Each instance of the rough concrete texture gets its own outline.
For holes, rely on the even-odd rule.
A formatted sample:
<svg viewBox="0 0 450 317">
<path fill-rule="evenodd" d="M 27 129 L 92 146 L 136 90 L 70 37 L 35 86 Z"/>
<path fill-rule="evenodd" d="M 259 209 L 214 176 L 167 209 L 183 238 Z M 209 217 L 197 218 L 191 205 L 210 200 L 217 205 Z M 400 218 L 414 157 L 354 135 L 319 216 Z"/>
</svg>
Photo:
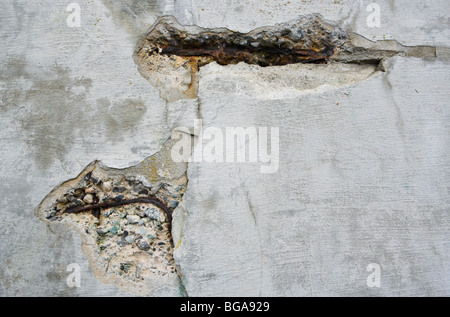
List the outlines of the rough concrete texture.
<svg viewBox="0 0 450 317">
<path fill-rule="evenodd" d="M 181 296 L 313 296 L 324 295 L 367 296 L 450 295 L 450 171 L 449 153 L 450 17 L 447 0 L 429 2 L 377 0 L 380 10 L 380 27 L 370 27 L 367 22 L 369 1 L 313 1 L 113 0 L 73 1 L 81 6 L 81 27 L 69 27 L 66 22 L 68 1 L 43 1 L 5 0 L 0 3 L 0 34 L 3 45 L 0 54 L 0 162 L 0 296 Z M 156 278 L 144 288 L 123 286 L 123 276 L 110 280 L 99 277 L 95 242 L 86 252 L 86 236 L 67 221 L 51 221 L 38 212 L 45 202 L 52 207 L 54 192 L 65 194 L 65 185 L 98 161 L 108 170 L 154 184 L 187 175 L 186 191 L 173 215 L 171 230 L 176 278 L 165 284 Z M 160 16 L 171 15 L 181 24 L 213 29 L 223 28 L 242 33 L 291 21 L 313 13 L 348 30 L 352 45 L 377 54 L 377 63 L 361 62 L 360 49 L 326 64 L 297 64 L 263 67 L 245 64 L 223 65 L 212 63 L 199 68 L 197 94 L 189 98 L 162 99 L 161 87 L 167 92 L 185 87 L 191 76 L 184 81 L 171 78 L 170 85 L 157 86 L 140 73 L 134 57 L 137 44 Z M 261 173 L 261 162 L 193 162 L 177 165 L 167 160 L 167 142 L 175 129 L 199 140 L 200 132 L 194 125 L 194 119 L 202 119 L 203 131 L 212 128 L 223 131 L 228 127 L 279 127 L 279 157 L 274 173 Z M 369 287 L 367 267 L 373 262 L 381 267 L 379 287 Z M 80 268 L 81 285 L 74 286 L 67 282 L 72 263 Z"/>
<path fill-rule="evenodd" d="M 115 284 L 122 289 L 135 295 L 150 296 L 163 290 L 169 295 L 176 296 L 183 295 L 184 291 L 173 257 L 172 220 L 173 211 L 178 205 L 186 189 L 186 163 L 173 164 L 170 151 L 174 142 L 170 139 L 158 153 L 146 159 L 138 165 L 123 169 L 113 169 L 103 166 L 97 161 L 91 164 L 76 178 L 66 182 L 52 191 L 43 201 L 36 210 L 36 216 L 47 223 L 51 227 L 60 222 L 73 229 L 82 237 L 82 249 L 90 264 L 96 278 L 106 284 Z"/>
</svg>

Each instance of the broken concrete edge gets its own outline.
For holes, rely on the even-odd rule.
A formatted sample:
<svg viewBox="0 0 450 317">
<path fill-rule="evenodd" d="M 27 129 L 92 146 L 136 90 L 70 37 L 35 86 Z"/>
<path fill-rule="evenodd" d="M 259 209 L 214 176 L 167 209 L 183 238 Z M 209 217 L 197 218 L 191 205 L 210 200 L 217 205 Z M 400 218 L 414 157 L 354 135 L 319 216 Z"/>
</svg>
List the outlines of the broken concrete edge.
<svg viewBox="0 0 450 317">
<path fill-rule="evenodd" d="M 380 72 L 385 72 L 390 57 L 399 56 L 426 58 L 436 58 L 436 47 L 416 46 L 410 47 L 402 45 L 395 40 L 373 41 L 353 32 L 349 25 L 339 25 L 335 22 L 326 20 L 319 14 L 308 14 L 286 22 L 257 28 L 245 34 L 225 28 L 204 28 L 194 25 L 182 25 L 172 16 L 162 16 L 144 33 L 136 45 L 133 57 L 140 74 L 159 90 L 160 97 L 168 103 L 182 99 L 194 99 L 198 97 L 199 81 L 199 69 L 208 64 L 215 63 L 225 67 L 242 63 L 250 64 L 259 64 L 262 59 L 264 67 L 284 67 L 288 65 L 318 61 L 333 63 L 370 65 Z M 293 54 L 298 54 L 298 58 L 287 58 Z M 293 35 L 282 35 L 285 33 Z M 265 46 L 265 51 L 261 48 Z"/>
<path fill-rule="evenodd" d="M 225 28 L 208 29 L 197 26 L 182 26 L 173 16 L 164 16 L 159 18 L 137 43 L 133 57 L 141 75 L 157 88 L 163 86 L 160 92 L 161 98 L 169 102 L 181 99 L 196 99 L 198 91 L 198 71 L 200 67 L 210 63 L 216 62 L 222 65 L 237 64 L 242 61 L 248 64 L 256 64 L 260 66 L 283 65 L 298 63 L 322 62 L 329 59 L 347 39 L 346 32 L 335 24 L 325 22 L 320 14 L 311 14 L 289 22 L 258 28 L 245 34 Z"/>
<path fill-rule="evenodd" d="M 315 71 L 324 70 L 329 66 L 331 69 L 335 69 L 342 65 L 340 72 L 346 77 L 345 82 L 333 83 L 331 81 L 327 84 L 320 81 L 316 82 L 317 85 L 311 88 L 309 83 L 307 88 L 301 86 L 301 81 L 291 82 L 291 85 L 284 85 L 282 89 L 297 90 L 296 94 L 304 95 L 302 94 L 320 93 L 325 90 L 336 89 L 343 87 L 354 85 L 363 80 L 367 80 L 382 73 L 385 69 L 385 63 L 389 60 L 383 59 L 379 64 L 367 63 L 341 63 L 331 60 L 326 64 L 300 64 L 261 68 L 255 65 L 249 65 L 245 63 L 241 63 L 234 65 L 220 65 L 214 62 L 203 67 L 195 74 L 195 85 L 189 86 L 191 82 L 191 77 L 185 81 L 182 80 L 178 83 L 173 82 L 169 83 L 164 79 L 160 80 L 156 76 L 152 76 L 143 71 L 143 75 L 159 91 L 160 97 L 171 107 L 179 107 L 176 102 L 191 100 L 196 103 L 197 108 L 201 108 L 201 102 L 199 94 L 199 83 L 205 75 L 205 69 L 210 68 L 209 74 L 214 70 L 220 75 L 222 72 L 234 77 L 238 73 L 242 74 L 245 69 L 257 73 L 255 77 L 261 84 L 265 84 L 269 86 L 276 85 L 273 79 L 270 83 L 260 79 L 267 77 L 268 69 L 278 69 L 277 73 L 280 77 L 281 81 L 287 82 L 286 74 L 295 70 L 298 72 L 298 76 L 309 77 L 308 74 L 315 75 Z M 353 66 L 360 66 L 361 72 L 353 79 L 349 77 L 357 73 Z M 171 128 L 176 128 L 177 124 L 168 120 L 168 126 Z M 280 91 L 274 96 L 268 99 L 278 99 L 282 92 Z M 267 96 L 253 96 L 257 99 L 262 99 L 267 100 Z M 192 90 L 188 87 L 196 87 L 195 94 L 191 94 Z M 184 75 L 182 70 L 177 76 L 181 79 Z M 197 109 L 197 115 L 196 119 L 201 119 L 201 115 Z M 186 127 L 192 125 L 181 120 Z M 350 70 L 345 74 L 344 69 Z M 189 69 L 184 74 L 189 74 Z M 313 70 L 308 68 L 313 66 Z"/>
<path fill-rule="evenodd" d="M 126 280 L 118 275 L 108 273 L 109 263 L 102 260 L 100 246 L 93 235 L 89 234 L 89 230 L 81 222 L 75 222 L 70 218 L 61 217 L 54 222 L 48 217 L 48 211 L 55 205 L 55 201 L 62 197 L 85 181 L 90 178 L 92 173 L 96 173 L 96 177 L 103 173 L 107 179 L 114 176 L 123 177 L 130 177 L 130 173 L 135 178 L 146 179 L 146 183 L 151 185 L 160 184 L 163 178 L 156 180 L 144 174 L 137 177 L 136 173 L 142 170 L 142 164 L 152 162 L 153 158 L 157 161 L 163 157 L 162 153 L 167 154 L 167 150 L 171 149 L 171 139 L 169 139 L 160 151 L 147 158 L 138 165 L 120 169 L 107 167 L 97 160 L 91 163 L 80 173 L 74 178 L 64 182 L 60 185 L 54 188 L 43 200 L 35 210 L 35 216 L 45 223 L 51 229 L 56 223 L 65 225 L 68 229 L 76 232 L 81 238 L 82 250 L 88 261 L 95 278 L 99 281 L 105 284 L 115 284 L 121 289 L 132 294 L 142 296 L 153 296 L 164 289 L 176 296 L 187 296 L 182 279 L 179 273 L 179 266 L 173 262 L 176 273 L 176 278 L 172 275 L 160 276 L 159 274 L 154 276 L 147 274 L 145 277 L 145 282 L 139 283 L 134 283 Z M 183 230 L 179 227 L 180 223 L 176 218 L 174 221 L 171 214 L 170 217 L 166 218 L 169 222 L 169 232 L 173 221 L 176 232 Z M 171 257 L 173 261 L 173 249 L 174 241 L 170 232 L 169 237 L 171 239 L 172 251 Z M 175 176 L 186 177 L 186 168 L 183 173 L 175 173 Z M 92 215 L 87 215 L 87 217 L 92 217 Z M 177 240 L 177 245 L 181 242 Z M 100 177 L 100 180 L 105 178 Z"/>
<path fill-rule="evenodd" d="M 243 33 L 225 28 L 205 28 L 194 25 L 181 25 L 174 16 L 160 16 L 156 21 L 143 35 L 136 45 L 135 52 L 145 49 L 147 43 L 160 54 L 183 56 L 206 56 L 213 57 L 221 64 L 234 64 L 246 56 L 239 54 L 249 49 L 252 54 L 263 52 L 273 55 L 282 55 L 287 56 L 293 53 L 297 53 L 299 57 L 305 57 L 297 60 L 287 60 L 281 64 L 277 64 L 280 60 L 267 64 L 258 64 L 259 60 L 242 59 L 248 63 L 262 66 L 279 65 L 301 62 L 311 62 L 310 56 L 303 54 L 312 53 L 318 53 L 321 49 L 326 48 L 323 57 L 331 57 L 337 49 L 346 43 L 348 39 L 349 27 L 343 27 L 334 22 L 325 19 L 319 14 L 308 14 L 289 21 L 268 26 L 261 26 L 247 33 Z M 234 55 L 232 60 L 223 60 L 224 56 L 211 55 L 207 48 L 227 53 L 228 48 Z M 218 44 L 226 44 L 219 48 Z"/>
<path fill-rule="evenodd" d="M 51 206 L 54 202 L 54 197 L 58 197 L 63 195 L 82 179 L 85 175 L 93 171 L 97 167 L 98 167 L 101 161 L 95 160 L 83 169 L 77 176 L 58 185 L 51 190 L 36 208 L 34 212 L 35 216 L 41 220 L 47 223 L 47 220 L 44 211 Z"/>
</svg>

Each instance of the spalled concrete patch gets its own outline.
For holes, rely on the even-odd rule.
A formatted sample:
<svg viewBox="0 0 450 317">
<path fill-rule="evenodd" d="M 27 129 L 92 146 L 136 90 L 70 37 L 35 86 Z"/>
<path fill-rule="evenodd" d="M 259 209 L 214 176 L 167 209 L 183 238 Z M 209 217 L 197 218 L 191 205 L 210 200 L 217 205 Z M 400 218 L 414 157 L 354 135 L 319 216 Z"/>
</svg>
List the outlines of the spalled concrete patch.
<svg viewBox="0 0 450 317">
<path fill-rule="evenodd" d="M 173 17 L 165 16 L 158 19 L 143 38 L 137 43 L 134 59 L 142 76 L 160 91 L 160 97 L 170 102 L 182 99 L 194 99 L 198 97 L 199 81 L 199 68 L 214 62 L 220 65 L 232 65 L 242 63 L 261 66 L 258 70 L 263 74 L 260 79 L 263 84 L 272 85 L 272 80 L 282 76 L 281 72 L 288 73 L 285 68 L 278 71 L 277 76 L 265 77 L 265 67 L 289 65 L 289 70 L 294 69 L 306 70 L 304 75 L 307 79 L 308 85 L 292 85 L 298 89 L 311 89 L 310 87 L 335 83 L 340 86 L 364 80 L 376 71 L 384 71 L 386 59 L 397 55 L 417 57 L 436 57 L 436 49 L 432 47 L 405 47 L 394 41 L 372 42 L 352 32 L 348 27 L 342 27 L 333 22 L 327 21 L 319 14 L 310 14 L 291 21 L 270 26 L 258 28 L 245 34 L 224 28 L 207 29 L 196 26 L 183 26 Z M 291 64 L 314 64 L 304 67 L 291 65 Z M 335 64 L 327 68 L 322 64 Z M 284 78 L 286 82 L 291 82 L 291 78 Z M 316 71 L 319 75 L 315 76 Z"/>
<path fill-rule="evenodd" d="M 163 169 L 159 169 L 158 163 L 152 164 L 153 170 L 149 168 L 149 161 L 155 160 L 162 164 L 169 159 L 169 149 L 173 142 L 169 140 L 163 150 L 136 166 L 125 169 L 111 169 L 96 161 L 86 167 L 80 175 L 74 179 L 64 183 L 52 191 L 44 200 L 36 210 L 37 217 L 51 225 L 59 221 L 76 230 L 83 240 L 82 248 L 97 279 L 104 283 L 114 283 L 124 290 L 137 295 L 151 295 L 163 288 L 172 288 L 175 295 L 183 295 L 183 290 L 173 258 L 173 242 L 171 232 L 173 210 L 178 206 L 186 189 L 187 181 L 186 175 L 182 172 L 185 166 L 165 164 Z"/>
<path fill-rule="evenodd" d="M 216 62 L 221 65 L 236 64 L 241 62 L 263 66 L 275 66 L 299 63 L 322 63 L 330 59 L 346 41 L 348 36 L 345 31 L 332 23 L 324 22 L 319 15 L 310 15 L 292 21 L 270 27 L 262 27 L 245 34 L 223 28 L 213 29 L 204 29 L 197 26 L 181 26 L 174 17 L 162 17 L 157 20 L 149 32 L 137 44 L 135 56 L 135 60 L 142 75 L 161 91 L 161 98 L 171 101 L 186 98 L 196 98 L 198 89 L 198 81 L 197 72 L 200 67 L 209 63 Z"/>
<path fill-rule="evenodd" d="M 332 63 L 315 65 L 311 64 L 298 64 L 275 67 L 268 67 L 262 68 L 258 66 L 241 63 L 234 65 L 221 66 L 215 63 L 212 63 L 202 68 L 198 74 L 202 84 L 200 90 L 220 93 L 226 90 L 229 94 L 238 95 L 245 94 L 246 97 L 268 100 L 281 99 L 291 95 L 307 94 L 329 90 L 333 90 L 343 87 L 352 85 L 369 78 L 380 74 L 376 65 L 364 64 L 361 65 L 357 64 Z M 208 80 L 201 80 L 204 78 L 208 78 Z"/>
</svg>

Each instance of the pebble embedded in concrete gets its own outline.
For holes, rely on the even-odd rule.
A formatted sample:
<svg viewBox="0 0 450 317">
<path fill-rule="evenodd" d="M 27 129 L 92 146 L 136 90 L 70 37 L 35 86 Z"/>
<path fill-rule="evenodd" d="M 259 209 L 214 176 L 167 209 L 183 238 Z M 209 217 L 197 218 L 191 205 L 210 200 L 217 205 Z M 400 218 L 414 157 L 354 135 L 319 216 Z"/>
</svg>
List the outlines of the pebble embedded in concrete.
<svg viewBox="0 0 450 317">
<path fill-rule="evenodd" d="M 174 182 L 174 184 L 162 183 L 156 188 L 145 186 L 142 182 L 119 175 L 108 177 L 90 172 L 81 178 L 77 185 L 55 199 L 53 205 L 45 211 L 45 218 L 50 221 L 68 221 L 84 227 L 83 232 L 93 238 L 97 244 L 98 258 L 104 259 L 108 274 L 115 275 L 134 283 L 145 280 L 153 275 L 164 276 L 178 273 L 174 270 L 173 245 L 170 229 L 170 223 L 173 201 L 178 201 L 182 198 L 185 188 L 184 180 Z"/>
</svg>

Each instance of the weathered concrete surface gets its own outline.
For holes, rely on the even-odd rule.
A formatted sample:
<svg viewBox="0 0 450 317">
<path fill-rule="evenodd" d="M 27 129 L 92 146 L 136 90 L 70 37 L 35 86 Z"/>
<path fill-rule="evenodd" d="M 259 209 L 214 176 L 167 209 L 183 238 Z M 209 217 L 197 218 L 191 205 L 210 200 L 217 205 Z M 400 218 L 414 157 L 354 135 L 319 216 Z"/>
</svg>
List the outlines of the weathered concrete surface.
<svg viewBox="0 0 450 317">
<path fill-rule="evenodd" d="M 82 23 L 80 28 L 67 28 L 67 1 L 50 1 L 34 4 L 27 1 L 2 1 L 1 6 L 1 37 L 4 44 L 1 54 L 1 91 L 2 99 L 0 107 L 1 145 L 0 184 L 1 200 L 1 278 L 0 295 L 127 295 L 114 286 L 104 285 L 95 279 L 81 250 L 81 239 L 69 233 L 61 237 L 55 234 L 33 215 L 34 210 L 48 193 L 59 184 L 78 175 L 88 164 L 97 159 L 112 167 L 125 167 L 137 164 L 146 157 L 158 151 L 170 135 L 166 126 L 165 103 L 136 70 L 132 57 L 136 39 L 119 24 L 115 24 L 109 10 L 100 1 L 80 2 Z M 78 263 L 82 269 L 80 288 L 68 288 L 66 267 L 72 263 Z"/>
<path fill-rule="evenodd" d="M 182 272 L 188 295 L 368 295 L 450 295 L 450 245 L 449 105 L 449 18 L 447 1 L 377 1 L 381 8 L 381 28 L 369 28 L 366 23 L 368 1 L 223 1 L 157 1 L 111 0 L 77 1 L 81 8 L 81 28 L 66 26 L 68 1 L 31 2 L 7 0 L 0 3 L 0 34 L 3 45 L 1 52 L 0 155 L 0 296 L 53 296 L 121 296 L 134 295 L 96 280 L 81 249 L 81 238 L 63 226 L 48 226 L 33 215 L 34 209 L 54 187 L 75 176 L 96 159 L 111 167 L 129 167 L 157 152 L 177 125 L 191 127 L 194 118 L 201 115 L 205 127 L 275 126 L 280 128 L 280 163 L 278 173 L 262 174 L 258 163 L 190 164 L 188 170 L 188 190 L 175 222 L 177 249 L 174 257 Z M 273 82 L 248 66 L 210 64 L 200 71 L 199 100 L 167 103 L 159 97 L 159 92 L 140 75 L 132 58 L 137 40 L 160 15 L 174 15 L 181 23 L 213 28 L 225 27 L 244 33 L 261 26 L 284 22 L 309 13 L 319 13 L 326 19 L 349 25 L 353 31 L 371 40 L 393 39 L 404 45 L 429 45 L 437 47 L 438 58 L 430 59 L 397 57 L 391 60 L 386 72 L 331 87 L 321 86 L 319 73 L 307 90 L 290 87 L 282 72 Z M 381 265 L 381 288 L 368 288 L 366 268 L 371 262 Z M 81 288 L 68 288 L 66 266 L 75 262 L 81 266 Z M 154 295 L 172 295 L 174 290 L 162 290 Z M 286 77 L 295 76 L 295 71 L 286 69 Z"/>
<path fill-rule="evenodd" d="M 185 198 L 187 216 L 181 247 L 176 251 L 189 295 L 282 295 L 286 296 L 347 295 L 448 295 L 449 269 L 448 255 L 449 229 L 448 115 L 446 84 L 449 79 L 449 67 L 445 63 L 399 58 L 394 60 L 390 70 L 357 85 L 338 89 L 306 93 L 286 89 L 282 98 L 277 93 L 273 99 L 271 89 L 247 97 L 236 92 L 236 85 L 261 85 L 257 76 L 241 78 L 238 68 L 247 66 L 226 66 L 228 76 L 219 78 L 215 67 L 202 71 L 199 96 L 204 127 L 267 126 L 280 126 L 280 170 L 273 174 L 261 174 L 259 164 L 213 163 L 190 164 L 189 185 Z M 366 286 L 366 266 L 371 263 L 379 263 L 382 269 L 382 288 L 371 289 Z"/>
</svg>

